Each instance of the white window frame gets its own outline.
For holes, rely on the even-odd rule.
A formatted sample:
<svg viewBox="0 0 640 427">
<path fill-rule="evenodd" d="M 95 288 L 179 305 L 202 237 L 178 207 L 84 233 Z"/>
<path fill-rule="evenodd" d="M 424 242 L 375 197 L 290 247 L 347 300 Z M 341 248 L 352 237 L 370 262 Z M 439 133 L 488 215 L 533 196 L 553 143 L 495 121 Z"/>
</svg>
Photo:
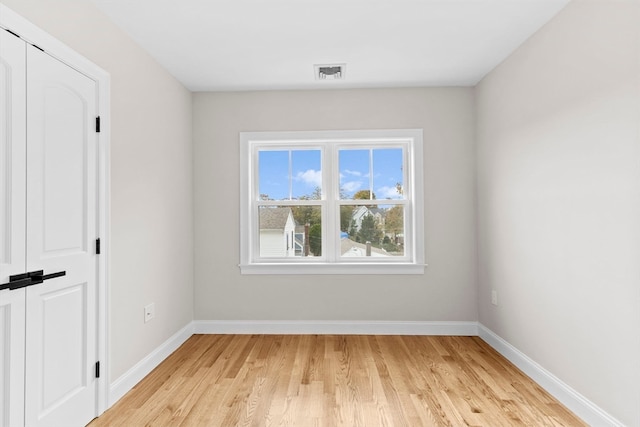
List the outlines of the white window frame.
<svg viewBox="0 0 640 427">
<path fill-rule="evenodd" d="M 391 130 L 323 131 L 267 132 L 240 132 L 240 264 L 241 274 L 423 274 L 424 270 L 423 133 L 422 129 L 395 129 Z M 404 199 L 389 200 L 389 204 L 397 204 L 405 206 L 405 256 L 382 258 L 375 257 L 351 258 L 340 257 L 339 248 L 340 243 L 338 233 L 329 230 L 339 231 L 340 205 L 369 205 L 372 201 L 362 200 L 339 200 L 338 149 L 395 148 L 400 146 L 404 148 Z M 295 150 L 312 148 L 321 149 L 322 177 L 322 199 L 303 203 L 322 206 L 322 229 L 323 253 L 322 257 L 284 258 L 260 258 L 259 253 L 259 205 L 290 206 L 301 205 L 299 200 L 259 201 L 258 174 L 258 150 L 264 149 Z M 383 204 L 384 200 L 380 199 L 376 203 Z"/>
</svg>

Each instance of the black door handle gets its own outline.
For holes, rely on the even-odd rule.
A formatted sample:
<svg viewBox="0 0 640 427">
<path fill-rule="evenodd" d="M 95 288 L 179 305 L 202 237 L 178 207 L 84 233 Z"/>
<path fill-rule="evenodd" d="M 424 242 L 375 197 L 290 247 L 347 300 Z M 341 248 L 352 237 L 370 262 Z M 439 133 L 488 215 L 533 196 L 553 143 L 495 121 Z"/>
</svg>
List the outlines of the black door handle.
<svg viewBox="0 0 640 427">
<path fill-rule="evenodd" d="M 57 272 L 45 275 L 44 274 L 43 270 L 39 270 L 21 274 L 10 276 L 10 282 L 0 285 L 0 290 L 8 289 L 13 290 L 22 288 L 42 283 L 46 280 L 58 277 L 66 276 L 66 271 Z"/>
<path fill-rule="evenodd" d="M 25 287 L 31 285 L 32 282 L 30 276 L 29 278 L 29 273 L 23 273 L 25 274 L 12 275 L 9 282 L 4 284 L 0 285 L 0 290 L 8 289 L 13 290 Z"/>
<path fill-rule="evenodd" d="M 31 285 L 39 284 L 46 280 L 58 277 L 66 276 L 66 271 L 57 272 L 45 275 L 43 274 L 43 270 L 38 270 L 40 271 L 35 271 L 27 273 L 32 282 Z"/>
</svg>

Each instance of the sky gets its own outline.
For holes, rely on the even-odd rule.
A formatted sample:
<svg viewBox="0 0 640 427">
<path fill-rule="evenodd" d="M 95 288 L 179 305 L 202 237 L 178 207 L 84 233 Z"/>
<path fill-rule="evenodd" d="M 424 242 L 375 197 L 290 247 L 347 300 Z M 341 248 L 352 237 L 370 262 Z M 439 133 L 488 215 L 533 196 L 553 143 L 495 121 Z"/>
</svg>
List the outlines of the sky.
<svg viewBox="0 0 640 427">
<path fill-rule="evenodd" d="M 396 187 L 397 182 L 403 184 L 403 156 L 401 148 L 390 148 L 386 149 L 343 149 L 339 150 L 339 158 L 340 186 L 346 199 L 351 199 L 357 191 L 372 189 L 377 199 L 398 199 L 402 198 Z M 322 184 L 321 159 L 321 150 L 259 151 L 259 193 L 264 194 L 275 200 L 289 199 L 290 193 L 293 199 L 311 195 Z"/>
</svg>

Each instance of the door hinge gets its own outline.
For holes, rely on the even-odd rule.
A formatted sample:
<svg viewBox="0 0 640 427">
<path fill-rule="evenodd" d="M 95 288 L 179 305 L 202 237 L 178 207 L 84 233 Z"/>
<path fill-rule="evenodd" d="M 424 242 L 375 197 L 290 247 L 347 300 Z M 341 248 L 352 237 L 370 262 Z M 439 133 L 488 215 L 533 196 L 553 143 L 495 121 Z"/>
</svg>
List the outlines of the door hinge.
<svg viewBox="0 0 640 427">
<path fill-rule="evenodd" d="M 99 116 L 97 117 L 96 118 L 96 126 L 95 124 L 96 129 L 96 133 L 100 133 L 100 124 L 101 120 Z"/>
<path fill-rule="evenodd" d="M 101 242 L 100 238 L 97 238 L 96 241 L 95 251 L 97 255 L 101 254 Z"/>
<path fill-rule="evenodd" d="M 95 365 L 95 378 L 100 378 L 100 363 L 98 360 Z"/>
</svg>

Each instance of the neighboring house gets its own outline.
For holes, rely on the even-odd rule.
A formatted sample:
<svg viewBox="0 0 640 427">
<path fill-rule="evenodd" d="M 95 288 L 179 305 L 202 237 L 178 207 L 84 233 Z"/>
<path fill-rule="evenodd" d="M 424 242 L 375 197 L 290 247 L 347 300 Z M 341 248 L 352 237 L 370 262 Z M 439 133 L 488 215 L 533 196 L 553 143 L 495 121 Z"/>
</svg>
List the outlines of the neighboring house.
<svg viewBox="0 0 640 427">
<path fill-rule="evenodd" d="M 384 228 L 384 215 L 385 211 L 383 209 L 375 208 L 370 208 L 366 206 L 360 206 L 354 210 L 352 217 L 353 222 L 356 230 L 360 230 L 362 224 L 362 220 L 368 215 L 374 216 L 376 223 L 380 225 L 383 230 Z"/>
<path fill-rule="evenodd" d="M 260 257 L 292 257 L 296 255 L 296 228 L 292 210 L 287 207 L 269 207 L 260 209 Z"/>
</svg>

